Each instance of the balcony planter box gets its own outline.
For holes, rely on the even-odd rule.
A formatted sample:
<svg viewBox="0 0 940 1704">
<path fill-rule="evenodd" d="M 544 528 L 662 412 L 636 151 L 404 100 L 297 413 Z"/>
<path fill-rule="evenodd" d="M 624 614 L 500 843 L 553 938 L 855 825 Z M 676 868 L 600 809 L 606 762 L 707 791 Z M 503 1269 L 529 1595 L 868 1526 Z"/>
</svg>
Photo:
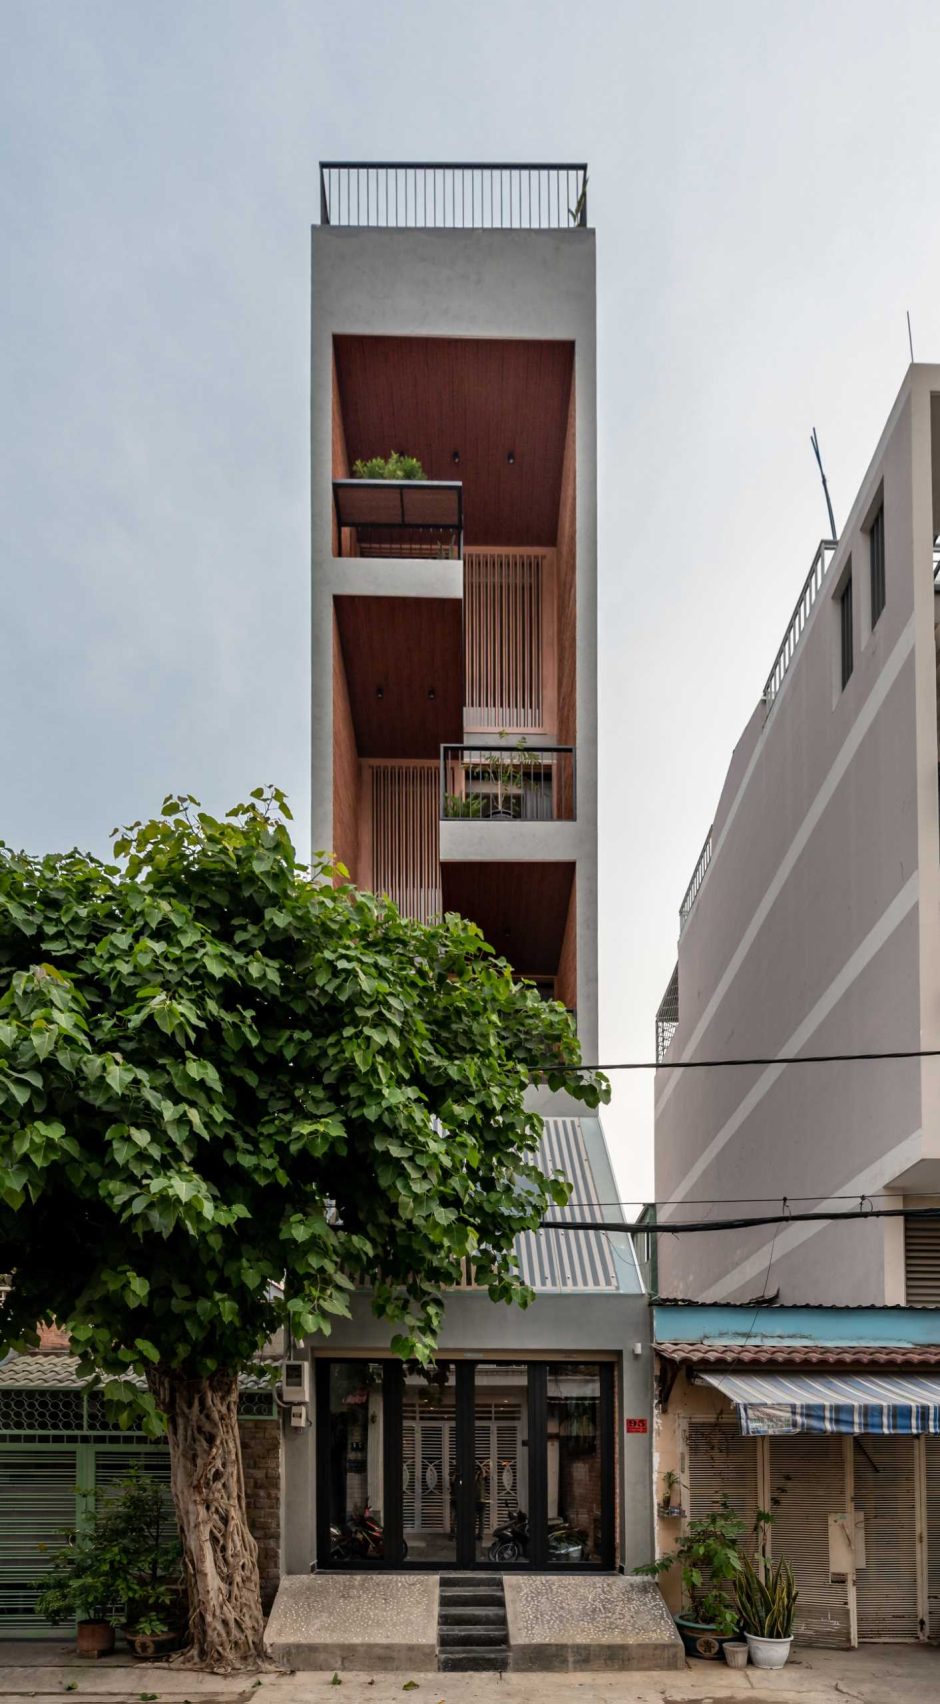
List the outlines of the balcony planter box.
<svg viewBox="0 0 940 1704">
<path fill-rule="evenodd" d="M 772 1638 L 746 1633 L 746 1638 L 751 1661 L 756 1668 L 767 1669 L 783 1668 L 788 1660 L 792 1643 L 792 1635 L 785 1638 Z"/>
</svg>

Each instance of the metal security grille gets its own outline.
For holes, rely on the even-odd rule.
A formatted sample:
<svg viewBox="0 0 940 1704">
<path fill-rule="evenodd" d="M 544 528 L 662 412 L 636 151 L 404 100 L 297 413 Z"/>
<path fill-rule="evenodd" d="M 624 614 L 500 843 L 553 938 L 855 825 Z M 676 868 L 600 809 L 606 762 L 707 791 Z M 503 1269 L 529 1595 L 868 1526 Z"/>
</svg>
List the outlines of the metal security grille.
<svg viewBox="0 0 940 1704">
<path fill-rule="evenodd" d="M 905 1281 L 907 1305 L 940 1306 L 940 1221 L 915 1221 L 905 1221 Z"/>
<path fill-rule="evenodd" d="M 418 1414 L 416 1418 L 406 1418 L 403 1425 L 403 1525 L 407 1532 L 451 1532 L 453 1516 L 451 1486 L 456 1460 L 456 1424 L 454 1408 L 449 1406 L 430 1419 Z M 483 1524 L 485 1533 L 512 1517 L 519 1509 L 519 1488 L 521 1409 L 515 1405 L 500 1405 L 498 1413 L 495 1404 L 478 1402 L 474 1430 L 474 1452 L 479 1484 L 483 1492 Z"/>
<path fill-rule="evenodd" d="M 442 907 L 439 841 L 438 767 L 434 762 L 398 763 L 375 763 L 371 767 L 372 849 L 372 890 L 388 896 L 405 916 L 425 923 L 440 915 Z"/>
<path fill-rule="evenodd" d="M 64 1542 L 59 1531 L 74 1524 L 76 1517 L 77 1449 L 54 1447 L 15 1448 L 4 1445 L 0 1447 L 0 1639 L 27 1638 L 54 1634 L 57 1630 L 36 1616 L 37 1583 Z"/>
<path fill-rule="evenodd" d="M 864 1641 L 916 1640 L 919 1636 L 915 1506 L 916 1441 L 909 1437 L 866 1436 L 855 1441 L 855 1504 L 865 1517 L 866 1566 L 857 1570 L 859 1640 Z"/>
<path fill-rule="evenodd" d="M 531 550 L 466 550 L 464 579 L 466 707 L 465 724 L 468 728 L 516 731 L 540 730 L 545 727 L 543 696 L 543 590 L 547 553 Z"/>
<path fill-rule="evenodd" d="M 875 626 L 884 608 L 886 599 L 885 574 L 884 509 L 882 505 L 873 519 L 869 533 L 870 559 L 871 627 Z"/>
<path fill-rule="evenodd" d="M 769 1539 L 773 1553 L 790 1559 L 799 1585 L 795 1632 L 800 1642 L 813 1645 L 846 1647 L 851 1635 L 847 1580 L 830 1576 L 828 1513 L 845 1511 L 846 1500 L 843 1443 L 839 1436 L 803 1436 L 770 1438 L 769 1480 L 774 1521 Z"/>
<path fill-rule="evenodd" d="M 662 1064 L 665 1060 L 679 1022 L 679 968 L 677 963 L 671 978 L 656 1014 L 655 1035 L 655 1055 L 657 1064 Z"/>
<path fill-rule="evenodd" d="M 25 1388 L 0 1389 L 0 1432 L 68 1432 L 85 1430 L 84 1393 L 79 1390 L 68 1390 Z"/>
</svg>

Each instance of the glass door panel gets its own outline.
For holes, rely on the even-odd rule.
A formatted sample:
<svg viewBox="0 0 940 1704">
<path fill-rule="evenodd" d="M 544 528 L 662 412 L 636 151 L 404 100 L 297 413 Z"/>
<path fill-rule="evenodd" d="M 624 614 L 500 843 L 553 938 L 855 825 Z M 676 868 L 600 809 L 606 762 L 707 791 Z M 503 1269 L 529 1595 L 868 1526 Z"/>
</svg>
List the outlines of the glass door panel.
<svg viewBox="0 0 940 1704">
<path fill-rule="evenodd" d="M 457 1414 L 455 1370 L 452 1363 L 440 1362 L 428 1368 L 405 1367 L 402 1403 L 402 1518 L 405 1555 L 410 1563 L 457 1564 L 458 1509 Z"/>
<path fill-rule="evenodd" d="M 328 1465 L 329 1531 L 329 1556 L 331 1564 L 355 1562 L 382 1562 L 385 1558 L 383 1446 L 383 1362 L 351 1361 L 332 1361 L 329 1366 L 329 1452 Z"/>
<path fill-rule="evenodd" d="M 567 1566 L 601 1562 L 603 1550 L 602 1505 L 604 1478 L 602 1468 L 600 1367 L 595 1363 L 560 1363 L 547 1366 L 547 1410 L 546 1463 L 547 1474 L 546 1537 L 548 1563 Z"/>
<path fill-rule="evenodd" d="M 528 1369 L 525 1363 L 493 1362 L 474 1365 L 474 1451 L 473 1506 L 474 1560 L 503 1564 L 525 1560 L 528 1546 Z"/>
</svg>

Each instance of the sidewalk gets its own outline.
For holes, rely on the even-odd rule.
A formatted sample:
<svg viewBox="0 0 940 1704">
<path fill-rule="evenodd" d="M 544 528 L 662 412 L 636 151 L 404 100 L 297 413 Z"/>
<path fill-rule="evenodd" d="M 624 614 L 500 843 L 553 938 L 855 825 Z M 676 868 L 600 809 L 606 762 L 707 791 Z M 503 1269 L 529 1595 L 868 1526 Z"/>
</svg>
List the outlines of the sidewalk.
<svg viewBox="0 0 940 1704">
<path fill-rule="evenodd" d="M 120 1655 L 95 1663 L 75 1658 L 64 1645 L 0 1645 L 0 1700 L 30 1699 L 46 1704 L 53 1699 L 74 1698 L 77 1704 L 252 1704 L 416 1704 L 566 1704 L 572 1700 L 590 1704 L 742 1704 L 917 1704 L 940 1697 L 940 1649 L 917 1646 L 870 1646 L 856 1652 L 801 1651 L 783 1671 L 733 1671 L 720 1664 L 697 1662 L 674 1674 L 611 1673 L 490 1675 L 422 1673 L 389 1675 L 346 1671 L 333 1684 L 331 1674 L 317 1672 L 267 1673 L 254 1677 L 219 1677 L 162 1663 L 142 1663 Z"/>
</svg>

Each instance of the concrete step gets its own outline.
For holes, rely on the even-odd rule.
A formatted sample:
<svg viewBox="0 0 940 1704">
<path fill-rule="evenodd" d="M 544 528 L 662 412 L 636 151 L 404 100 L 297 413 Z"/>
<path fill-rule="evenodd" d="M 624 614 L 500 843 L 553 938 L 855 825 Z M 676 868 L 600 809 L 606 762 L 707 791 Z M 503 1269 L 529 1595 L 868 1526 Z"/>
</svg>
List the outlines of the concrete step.
<svg viewBox="0 0 940 1704">
<path fill-rule="evenodd" d="M 441 1614 L 459 1607 L 502 1607 L 504 1603 L 504 1594 L 500 1584 L 495 1587 L 489 1586 L 479 1590 L 468 1588 L 441 1588 L 439 1598 Z"/>
<path fill-rule="evenodd" d="M 468 1588 L 475 1587 L 492 1586 L 494 1582 L 501 1582 L 501 1576 L 485 1573 L 441 1573 L 440 1578 L 441 1590 L 453 1587 Z"/>
<path fill-rule="evenodd" d="M 465 1606 L 439 1606 L 439 1620 L 441 1625 L 456 1626 L 475 1624 L 505 1626 L 505 1610 L 502 1604 L 488 1606 L 481 1605 Z"/>
<path fill-rule="evenodd" d="M 500 1626 L 473 1625 L 460 1628 L 440 1627 L 438 1641 L 440 1650 L 446 1649 L 489 1646 L 507 1647 L 507 1631 L 505 1623 Z"/>
<path fill-rule="evenodd" d="M 466 1647 L 460 1650 L 441 1652 L 439 1658 L 439 1670 L 445 1672 L 469 1671 L 474 1672 L 505 1672 L 508 1668 L 508 1652 L 491 1649 Z"/>
</svg>

